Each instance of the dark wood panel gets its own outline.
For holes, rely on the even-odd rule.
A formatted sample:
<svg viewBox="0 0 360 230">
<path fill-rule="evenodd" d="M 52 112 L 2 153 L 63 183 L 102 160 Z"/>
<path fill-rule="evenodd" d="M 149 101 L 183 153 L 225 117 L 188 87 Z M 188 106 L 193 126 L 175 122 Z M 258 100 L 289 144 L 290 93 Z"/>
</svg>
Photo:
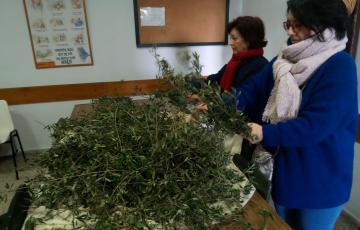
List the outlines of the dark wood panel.
<svg viewBox="0 0 360 230">
<path fill-rule="evenodd" d="M 57 85 L 37 86 L 29 87 L 7 88 L 0 89 L 0 99 L 3 99 L 7 101 L 9 105 L 13 105 L 38 103 L 73 100 L 91 99 L 98 98 L 102 96 L 131 96 L 152 94 L 158 90 L 162 91 L 168 89 L 168 85 L 162 80 L 153 79 L 151 80 L 139 80 L 129 81 L 107 82 L 91 83 L 73 84 Z"/>
</svg>

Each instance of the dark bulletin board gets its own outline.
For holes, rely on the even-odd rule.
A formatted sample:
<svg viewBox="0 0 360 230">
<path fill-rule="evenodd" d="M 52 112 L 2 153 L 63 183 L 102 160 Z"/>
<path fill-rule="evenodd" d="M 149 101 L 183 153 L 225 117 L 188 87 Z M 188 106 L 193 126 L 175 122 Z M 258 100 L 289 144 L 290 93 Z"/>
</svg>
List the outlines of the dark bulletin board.
<svg viewBox="0 0 360 230">
<path fill-rule="evenodd" d="M 161 46 L 202 45 L 223 45 L 227 44 L 227 36 L 226 29 L 228 21 L 229 0 L 133 0 L 136 31 L 136 39 L 137 47 Z M 149 25 L 142 26 L 143 21 L 140 17 L 140 9 L 144 9 L 144 7 L 148 7 L 161 8 L 165 9 L 165 24 L 162 26 L 155 25 L 147 26 Z"/>
</svg>

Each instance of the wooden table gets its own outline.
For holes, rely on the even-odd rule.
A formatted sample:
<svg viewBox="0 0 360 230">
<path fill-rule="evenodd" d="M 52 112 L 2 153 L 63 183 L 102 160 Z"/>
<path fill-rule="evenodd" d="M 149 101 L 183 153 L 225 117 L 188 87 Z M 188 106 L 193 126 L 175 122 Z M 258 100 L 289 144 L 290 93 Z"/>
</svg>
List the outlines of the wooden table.
<svg viewBox="0 0 360 230">
<path fill-rule="evenodd" d="M 259 194 L 260 193 L 255 192 L 255 193 L 248 203 L 246 204 L 244 213 L 240 214 L 256 229 L 260 229 L 261 225 L 263 222 L 262 216 L 258 214 L 259 210 L 264 209 L 270 212 L 273 218 L 269 218 L 267 226 L 267 230 L 284 230 L 291 229 L 280 217 L 276 212 Z M 76 118 L 80 116 L 93 109 L 93 106 L 90 104 L 80 104 L 75 106 L 71 114 L 71 118 Z M 218 224 L 215 228 L 216 229 L 238 230 L 242 229 L 242 226 L 238 224 L 229 222 L 231 223 Z"/>
<path fill-rule="evenodd" d="M 253 196 L 245 206 L 245 211 L 240 215 L 256 229 L 261 229 L 261 225 L 263 224 L 263 220 L 262 216 L 258 214 L 259 210 L 264 209 L 270 212 L 273 218 L 270 218 L 269 217 L 266 230 L 286 230 L 291 229 L 280 217 L 276 212 L 274 208 L 269 205 L 260 195 L 259 193 L 255 192 Z M 234 223 L 225 223 L 220 225 L 217 229 L 221 229 L 236 230 L 243 229 L 241 225 Z"/>
</svg>

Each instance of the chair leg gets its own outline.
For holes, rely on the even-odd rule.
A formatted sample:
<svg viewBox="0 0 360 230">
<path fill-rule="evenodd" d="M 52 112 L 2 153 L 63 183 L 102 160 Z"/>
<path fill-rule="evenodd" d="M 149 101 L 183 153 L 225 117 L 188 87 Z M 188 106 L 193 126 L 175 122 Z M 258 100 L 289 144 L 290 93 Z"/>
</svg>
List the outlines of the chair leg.
<svg viewBox="0 0 360 230">
<path fill-rule="evenodd" d="M 18 170 L 17 169 L 16 156 L 16 152 L 13 140 L 13 135 L 10 135 L 10 141 L 12 152 L 13 163 L 14 163 L 16 175 L 16 179 L 19 180 Z"/>
<path fill-rule="evenodd" d="M 17 130 L 15 128 L 15 133 L 17 134 L 15 134 L 17 138 L 20 148 L 24 161 L 26 162 L 27 160 L 25 156 L 25 155 L 22 145 L 19 135 Z"/>
</svg>

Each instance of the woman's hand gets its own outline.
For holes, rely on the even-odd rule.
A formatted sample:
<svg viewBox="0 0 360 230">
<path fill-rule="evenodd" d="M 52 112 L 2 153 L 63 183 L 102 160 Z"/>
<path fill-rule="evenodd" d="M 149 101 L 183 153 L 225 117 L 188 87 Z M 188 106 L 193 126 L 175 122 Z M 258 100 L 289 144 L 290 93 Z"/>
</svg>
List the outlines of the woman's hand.
<svg viewBox="0 0 360 230">
<path fill-rule="evenodd" d="M 246 139 L 252 144 L 256 144 L 262 141 L 263 139 L 263 133 L 262 126 L 256 123 L 248 123 L 249 128 L 250 126 L 251 132 L 251 137 Z"/>
<path fill-rule="evenodd" d="M 188 100 L 191 101 L 200 101 L 201 102 L 202 101 L 200 97 L 196 94 L 192 94 L 194 95 L 188 96 Z"/>
<path fill-rule="evenodd" d="M 207 104 L 203 103 L 204 102 L 199 102 L 199 103 L 195 105 L 191 112 L 192 117 L 197 117 L 198 112 L 200 111 L 204 113 L 206 113 L 208 111 L 208 107 Z"/>
<path fill-rule="evenodd" d="M 203 111 L 208 111 L 208 107 L 206 103 L 197 103 L 199 104 L 195 105 L 194 109 L 200 111 L 198 110 Z"/>
<path fill-rule="evenodd" d="M 200 111 L 204 112 L 208 111 L 208 107 L 207 104 L 203 103 L 201 99 L 197 94 L 194 94 L 190 96 L 189 95 L 188 100 L 189 102 L 194 101 L 196 102 L 196 104 L 193 109 L 191 113 L 192 115 L 196 115 L 198 111 Z"/>
</svg>

